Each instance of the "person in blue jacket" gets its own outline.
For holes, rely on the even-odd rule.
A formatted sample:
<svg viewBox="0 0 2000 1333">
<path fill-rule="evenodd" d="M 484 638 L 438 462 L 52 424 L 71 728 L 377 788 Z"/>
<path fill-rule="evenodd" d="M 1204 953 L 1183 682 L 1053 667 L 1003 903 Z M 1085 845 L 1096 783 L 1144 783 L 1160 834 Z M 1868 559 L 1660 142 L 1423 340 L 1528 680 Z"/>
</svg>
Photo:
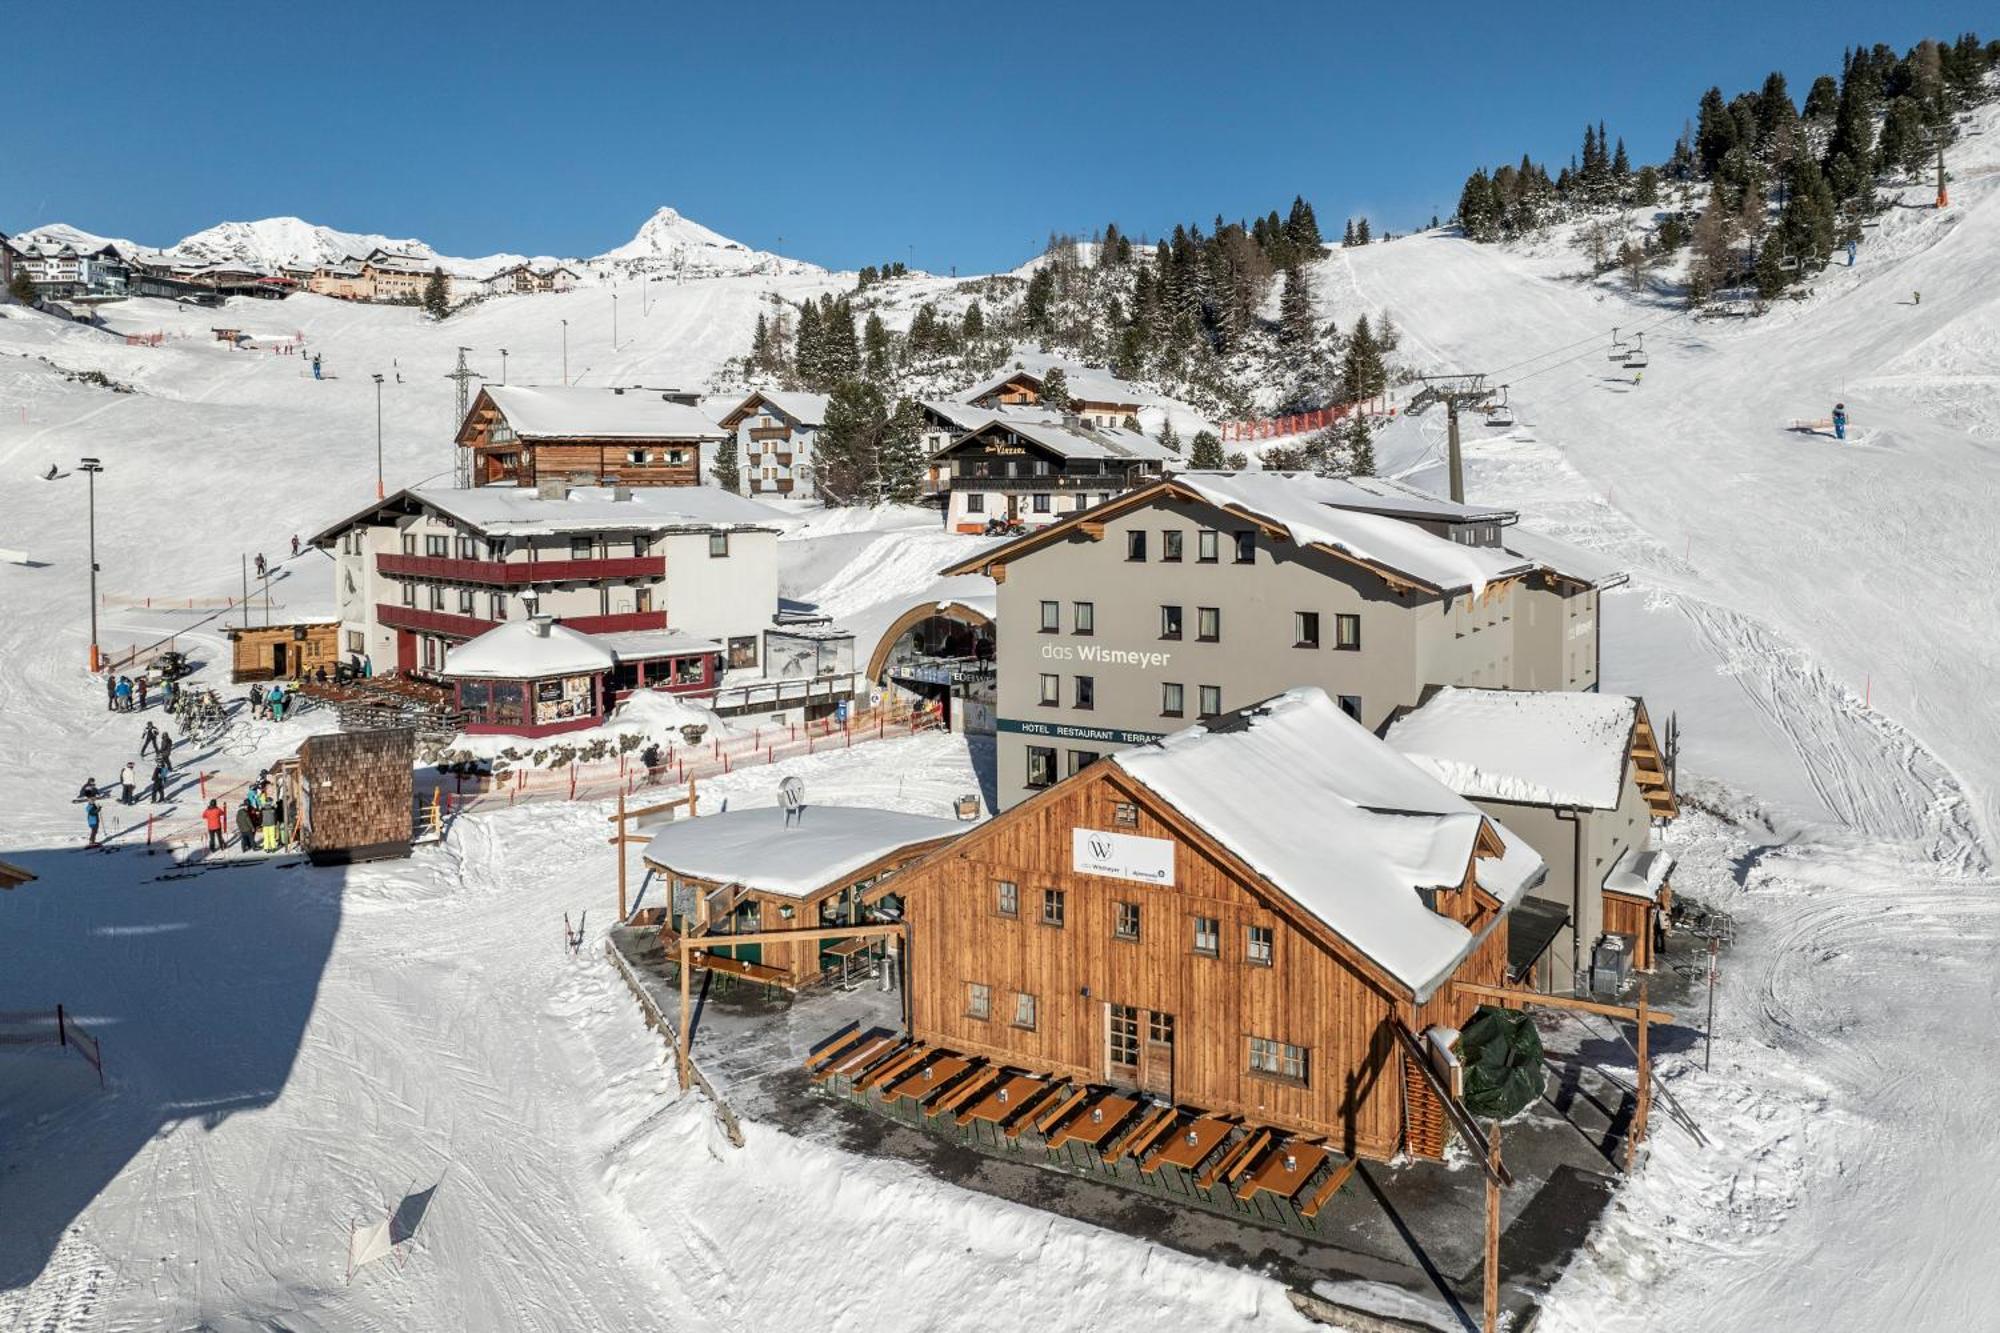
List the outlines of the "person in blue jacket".
<svg viewBox="0 0 2000 1333">
<path fill-rule="evenodd" d="M 1844 403 L 1837 403 L 1832 414 L 1832 422 L 1836 439 L 1845 440 L 1848 417 Z"/>
</svg>

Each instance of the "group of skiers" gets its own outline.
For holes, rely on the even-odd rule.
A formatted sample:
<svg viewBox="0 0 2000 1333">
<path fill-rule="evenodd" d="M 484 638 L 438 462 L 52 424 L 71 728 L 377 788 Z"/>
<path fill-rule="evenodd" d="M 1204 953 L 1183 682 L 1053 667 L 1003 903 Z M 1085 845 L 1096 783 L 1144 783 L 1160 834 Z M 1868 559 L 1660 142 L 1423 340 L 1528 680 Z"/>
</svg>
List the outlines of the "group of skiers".
<svg viewBox="0 0 2000 1333">
<path fill-rule="evenodd" d="M 143 673 L 136 679 L 130 676 L 107 673 L 105 677 L 108 711 L 125 712 L 143 710 L 147 705 L 150 682 L 148 677 Z"/>
<path fill-rule="evenodd" d="M 276 852 L 285 843 L 285 801 L 272 793 L 268 778 L 261 776 L 235 808 L 234 823 L 240 851 Z M 208 834 L 208 849 L 211 853 L 226 850 L 229 814 L 218 799 L 210 799 L 202 813 L 203 822 Z"/>
<path fill-rule="evenodd" d="M 139 752 L 140 760 L 150 755 L 155 760 L 143 789 L 152 804 L 162 804 L 167 798 L 167 783 L 173 772 L 173 751 L 177 741 L 171 735 L 149 720 L 142 734 Z M 83 803 L 89 846 L 96 846 L 102 825 L 102 811 L 99 799 L 113 795 L 113 787 L 100 788 L 93 778 L 86 777 L 76 798 Z M 141 786 L 141 770 L 138 758 L 126 762 L 120 770 L 114 785 L 119 803 L 129 806 L 138 802 Z"/>
<path fill-rule="evenodd" d="M 288 691 L 282 682 L 273 682 L 268 689 L 253 683 L 249 693 L 252 716 L 282 723 L 295 706 L 293 701 L 298 692 L 296 684 Z"/>
</svg>

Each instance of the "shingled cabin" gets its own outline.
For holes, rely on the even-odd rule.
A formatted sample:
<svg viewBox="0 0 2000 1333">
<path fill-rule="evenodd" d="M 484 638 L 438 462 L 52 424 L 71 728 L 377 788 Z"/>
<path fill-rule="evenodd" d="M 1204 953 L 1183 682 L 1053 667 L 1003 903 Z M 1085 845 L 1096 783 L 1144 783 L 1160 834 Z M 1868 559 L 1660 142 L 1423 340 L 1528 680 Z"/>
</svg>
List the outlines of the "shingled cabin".
<svg viewBox="0 0 2000 1333">
<path fill-rule="evenodd" d="M 700 448 L 731 436 L 677 391 L 634 387 L 487 385 L 478 393 L 458 431 L 457 445 L 471 451 L 474 486 L 537 486 L 543 479 L 587 485 L 620 486 L 695 486 L 701 483 Z"/>
</svg>

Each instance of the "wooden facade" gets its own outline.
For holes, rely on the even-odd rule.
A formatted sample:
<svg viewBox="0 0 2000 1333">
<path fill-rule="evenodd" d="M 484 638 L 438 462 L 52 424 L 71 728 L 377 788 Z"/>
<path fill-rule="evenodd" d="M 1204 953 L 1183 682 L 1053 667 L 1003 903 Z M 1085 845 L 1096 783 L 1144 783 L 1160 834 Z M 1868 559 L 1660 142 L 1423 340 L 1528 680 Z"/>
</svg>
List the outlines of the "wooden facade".
<svg viewBox="0 0 2000 1333">
<path fill-rule="evenodd" d="M 297 755 L 299 818 L 305 829 L 303 841 L 314 864 L 339 864 L 409 855 L 414 829 L 414 778 L 415 732 L 407 727 L 335 733 L 309 737 Z"/>
<path fill-rule="evenodd" d="M 488 392 L 482 390 L 469 410 L 457 436 L 457 446 L 473 451 L 473 485 L 533 486 L 544 479 L 610 486 L 693 486 L 701 484 L 700 439 L 622 438 L 529 438 L 518 436 Z"/>
<path fill-rule="evenodd" d="M 231 682 L 302 679 L 323 666 L 330 675 L 340 659 L 339 621 L 237 627 L 226 631 L 232 646 Z"/>
<path fill-rule="evenodd" d="M 1489 825 L 1459 887 L 1438 892 L 1438 909 L 1485 936 L 1446 983 L 1424 1001 L 1113 764 L 1100 763 L 1001 816 L 906 872 L 899 884 L 908 926 L 910 1031 L 916 1041 L 1056 1076 L 1139 1089 L 1211 1112 L 1326 1138 L 1344 1153 L 1386 1159 L 1403 1149 L 1435 1156 L 1442 1138 L 1410 1128 L 1401 1055 L 1390 1024 L 1459 1026 L 1479 1004 L 1454 992 L 1457 980 L 1496 984 L 1504 979 L 1508 927 L 1497 902 L 1473 884 L 1477 860 L 1502 849 Z M 1071 867 L 1072 830 L 1109 830 L 1173 843 L 1173 883 L 1157 885 L 1076 872 Z M 1252 1039 L 1304 1051 L 1297 1078 L 1251 1069 Z M 1060 925 L 1048 921 L 1048 893 L 1060 893 Z M 1032 1025 L 1019 1021 L 1023 995 L 1032 997 Z M 1006 913 L 1003 884 L 1013 884 L 1014 911 Z"/>
</svg>

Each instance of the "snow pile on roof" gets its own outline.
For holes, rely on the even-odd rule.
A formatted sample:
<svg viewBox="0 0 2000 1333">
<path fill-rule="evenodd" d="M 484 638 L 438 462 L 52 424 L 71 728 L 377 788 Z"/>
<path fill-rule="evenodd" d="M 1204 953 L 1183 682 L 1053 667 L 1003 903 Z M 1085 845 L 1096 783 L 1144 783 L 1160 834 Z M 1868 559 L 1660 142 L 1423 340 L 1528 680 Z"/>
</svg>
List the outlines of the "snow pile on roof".
<svg viewBox="0 0 2000 1333">
<path fill-rule="evenodd" d="M 1038 389 L 1049 370 L 1060 368 L 1063 372 L 1070 399 L 1084 402 L 1136 405 L 1152 401 L 1152 397 L 1135 384 L 1105 372 L 1060 361 L 1052 361 L 1049 366 L 1034 370 L 1020 363 L 964 391 L 960 396 L 967 404 L 998 390 L 1014 379 L 1024 377 L 1033 379 Z"/>
<path fill-rule="evenodd" d="M 607 671 L 616 663 L 612 650 L 589 635 L 540 619 L 505 623 L 449 650 L 442 674 L 448 677 L 524 680 Z"/>
<path fill-rule="evenodd" d="M 1135 459 L 1166 461 L 1178 460 L 1180 455 L 1142 433 L 1119 427 L 1090 426 L 1058 419 L 1051 421 L 1009 413 L 996 413 L 993 419 L 976 428 L 972 433 L 995 428 L 1003 428 L 1064 458 Z"/>
<path fill-rule="evenodd" d="M 1417 995 L 1426 999 L 1477 942 L 1468 928 L 1426 907 L 1417 889 L 1457 887 L 1464 879 L 1485 816 L 1348 717 L 1318 687 L 1303 687 L 1217 720 L 1114 755 L 1111 759 Z M 1507 854 L 1479 863 L 1478 883 L 1510 907 L 1542 872 L 1541 858 L 1502 828 Z"/>
<path fill-rule="evenodd" d="M 1626 582 L 1630 576 L 1621 566 L 1609 557 L 1537 531 L 1516 528 L 1508 531 L 1502 539 L 1503 547 L 1533 562 L 1535 566 L 1599 589 L 1614 587 Z"/>
<path fill-rule="evenodd" d="M 815 428 L 823 424 L 831 395 L 797 391 L 755 390 L 743 399 L 729 401 L 726 409 L 715 420 L 725 423 L 739 414 L 750 416 L 761 401 L 779 414 L 802 426 Z"/>
<path fill-rule="evenodd" d="M 566 386 L 487 385 L 485 391 L 519 437 L 526 439 L 591 439 L 720 440 L 727 435 L 699 409 L 671 399 L 658 389 Z"/>
<path fill-rule="evenodd" d="M 1420 707 L 1394 722 L 1385 736 L 1388 743 L 1449 788 L 1467 798 L 1611 810 L 1619 803 L 1638 704 L 1633 697 L 1574 691 L 1517 691 L 1447 687 Z"/>
<path fill-rule="evenodd" d="M 1602 887 L 1607 891 L 1649 899 L 1657 899 L 1660 890 L 1675 865 L 1675 859 L 1668 852 L 1658 849 L 1643 850 L 1627 846 L 1606 876 Z"/>
<path fill-rule="evenodd" d="M 1479 506 L 1449 500 L 1396 480 L 1378 477 L 1352 476 L 1334 479 L 1323 502 L 1354 510 L 1459 523 L 1479 521 L 1514 522 L 1518 516 L 1517 511 L 1505 507 Z"/>
<path fill-rule="evenodd" d="M 971 825 L 954 820 L 871 808 L 808 805 L 788 828 L 782 808 L 772 807 L 731 811 L 670 823 L 654 835 L 643 852 L 645 861 L 685 876 L 790 897 L 804 897 L 821 888 L 841 882 L 879 860 L 915 845 L 962 835 Z"/>
<path fill-rule="evenodd" d="M 615 488 L 577 486 L 563 498 L 541 498 L 535 489 L 522 487 L 418 488 L 406 494 L 489 535 L 515 535 L 595 531 L 779 527 L 786 516 L 747 498 L 710 486 L 635 487 L 621 500 Z"/>
<path fill-rule="evenodd" d="M 1294 542 L 1328 547 L 1364 561 L 1404 573 L 1445 592 L 1482 592 L 1489 582 L 1528 570 L 1530 563 L 1502 549 L 1468 546 L 1434 535 L 1405 520 L 1341 507 L 1359 494 L 1346 481 L 1303 474 L 1268 472 L 1187 472 L 1174 479 L 1222 508 L 1239 508 L 1284 528 Z"/>
</svg>

